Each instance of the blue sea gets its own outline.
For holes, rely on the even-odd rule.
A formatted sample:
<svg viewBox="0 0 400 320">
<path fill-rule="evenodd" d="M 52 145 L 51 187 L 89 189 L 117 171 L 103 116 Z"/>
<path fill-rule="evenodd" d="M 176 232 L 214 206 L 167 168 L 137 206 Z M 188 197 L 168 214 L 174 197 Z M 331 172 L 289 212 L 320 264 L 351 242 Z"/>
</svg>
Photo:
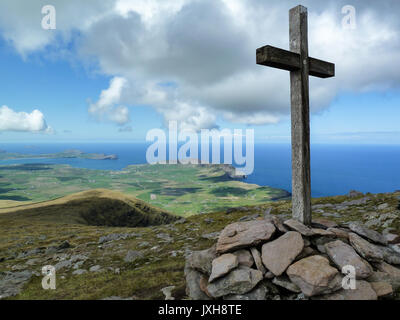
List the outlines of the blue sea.
<svg viewBox="0 0 400 320">
<path fill-rule="evenodd" d="M 311 145 L 311 165 L 312 197 L 343 195 L 353 189 L 363 192 L 379 193 L 384 192 L 392 192 L 400 189 L 400 146 L 346 145 Z M 118 155 L 118 160 L 59 159 L 32 159 L 0 161 L 0 164 L 33 163 L 66 164 L 76 167 L 106 170 L 120 170 L 131 164 L 141 164 L 146 163 L 146 151 L 149 144 L 141 143 L 132 144 L 128 143 L 63 143 L 55 144 L 45 143 L 28 145 L 20 143 L 16 144 L 2 143 L 0 149 L 10 152 L 17 152 L 35 154 L 60 152 L 69 149 L 77 149 L 89 153 L 97 153 L 114 154 Z M 254 171 L 245 181 L 264 186 L 279 188 L 291 191 L 291 150 L 289 144 L 261 144 L 255 144 L 255 158 Z"/>
</svg>

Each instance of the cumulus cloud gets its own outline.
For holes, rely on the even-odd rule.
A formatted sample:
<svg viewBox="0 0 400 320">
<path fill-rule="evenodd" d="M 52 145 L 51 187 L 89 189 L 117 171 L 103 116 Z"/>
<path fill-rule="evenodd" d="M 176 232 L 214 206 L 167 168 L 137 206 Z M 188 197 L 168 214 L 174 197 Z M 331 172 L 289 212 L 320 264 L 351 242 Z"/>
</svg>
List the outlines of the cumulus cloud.
<svg viewBox="0 0 400 320">
<path fill-rule="evenodd" d="M 57 25 L 61 33 L 67 35 L 77 28 L 81 34 L 75 46 L 82 59 L 93 58 L 97 61 L 101 72 L 114 77 L 109 89 L 102 91 L 99 101 L 90 106 L 89 112 L 99 119 L 123 124 L 128 121 L 128 108 L 119 105 L 122 100 L 125 105 L 144 104 L 154 108 L 164 116 L 165 120 L 178 120 L 182 127 L 213 127 L 219 115 L 232 122 L 252 124 L 262 124 L 275 123 L 287 117 L 290 111 L 289 72 L 255 65 L 255 49 L 267 44 L 289 49 L 288 28 L 288 10 L 297 4 L 290 0 L 187 0 L 171 1 L 157 0 L 145 1 L 111 0 L 102 5 L 85 2 L 83 9 L 86 16 L 83 24 L 76 21 L 83 18 L 76 1 L 59 1 L 65 20 L 78 11 L 78 17 L 67 23 Z M 399 87 L 400 75 L 393 66 L 400 65 L 400 21 L 397 16 L 400 9 L 400 2 L 396 0 L 375 1 L 371 0 L 356 0 L 352 2 L 356 9 L 357 27 L 354 31 L 342 28 L 342 7 L 348 4 L 346 0 L 333 1 L 303 0 L 309 10 L 309 50 L 311 56 L 336 63 L 336 77 L 331 79 L 310 78 L 310 95 L 311 111 L 317 112 L 328 107 L 334 98 L 342 92 L 361 92 Z M 20 25 L 12 11 L 1 10 L 9 15 L 3 36 L 11 40 L 19 51 L 42 47 L 52 41 L 45 37 L 32 46 L 27 39 L 34 31 Z M 3 1 L 17 11 L 13 1 Z M 107 96 L 116 97 L 112 102 L 107 102 Z M 76 4 L 76 11 L 70 7 L 69 2 Z"/>
<path fill-rule="evenodd" d="M 119 77 L 114 77 L 110 82 L 109 88 L 102 91 L 99 100 L 95 103 L 90 103 L 88 111 L 93 117 L 100 121 L 109 121 L 115 123 L 119 125 L 123 125 L 130 121 L 128 108 L 125 106 L 119 105 L 121 98 L 121 93 L 123 89 L 127 82 L 125 78 Z"/>
<path fill-rule="evenodd" d="M 8 131 L 31 132 L 39 132 L 52 133 L 53 131 L 51 127 L 47 125 L 44 116 L 42 112 L 36 109 L 30 113 L 24 112 L 17 112 L 11 109 L 7 106 L 3 105 L 0 109 L 0 131 Z"/>
</svg>

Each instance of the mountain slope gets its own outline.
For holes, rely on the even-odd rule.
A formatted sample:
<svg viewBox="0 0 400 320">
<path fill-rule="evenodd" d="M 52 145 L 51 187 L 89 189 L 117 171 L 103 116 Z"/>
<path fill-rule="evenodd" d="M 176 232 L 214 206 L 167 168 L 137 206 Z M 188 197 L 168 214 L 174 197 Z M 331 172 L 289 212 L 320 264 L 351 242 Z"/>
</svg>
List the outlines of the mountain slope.
<svg viewBox="0 0 400 320">
<path fill-rule="evenodd" d="M 81 224 L 99 226 L 128 227 L 143 227 L 153 225 L 158 225 L 173 222 L 179 218 L 163 210 L 150 205 L 143 201 L 122 193 L 104 189 L 95 189 L 70 195 L 54 200 L 14 207 L 0 210 L 0 220 L 9 218 L 30 221 L 37 220 L 43 222 L 51 222 Z"/>
</svg>

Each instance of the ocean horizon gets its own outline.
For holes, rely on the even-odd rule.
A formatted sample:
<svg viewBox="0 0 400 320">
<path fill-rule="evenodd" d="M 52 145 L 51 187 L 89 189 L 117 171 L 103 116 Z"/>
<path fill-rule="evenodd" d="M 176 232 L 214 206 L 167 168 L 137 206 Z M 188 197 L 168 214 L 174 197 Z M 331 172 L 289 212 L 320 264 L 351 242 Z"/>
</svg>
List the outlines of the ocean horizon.
<svg viewBox="0 0 400 320">
<path fill-rule="evenodd" d="M 400 146 L 392 145 L 336 145 L 328 144 L 324 145 L 314 144 L 311 148 L 311 167 L 312 197 L 319 197 L 341 195 L 347 194 L 351 190 L 357 190 L 363 192 L 380 193 L 391 192 L 400 189 Z M 0 165 L 31 163 L 66 164 L 74 167 L 101 170 L 121 170 L 129 165 L 146 164 L 146 150 L 150 143 L 17 143 L 0 143 L 0 149 L 9 152 L 16 152 L 33 154 L 54 153 L 60 152 L 70 149 L 78 149 L 84 152 L 93 153 L 117 154 L 118 160 L 96 160 L 72 158 L 52 159 L 35 159 L 1 160 Z M 254 170 L 244 181 L 250 183 L 282 189 L 291 192 L 291 149 L 290 144 L 277 144 L 255 143 Z M 223 161 L 223 154 L 221 150 L 221 161 Z M 240 167 L 233 163 L 235 167 Z"/>
</svg>

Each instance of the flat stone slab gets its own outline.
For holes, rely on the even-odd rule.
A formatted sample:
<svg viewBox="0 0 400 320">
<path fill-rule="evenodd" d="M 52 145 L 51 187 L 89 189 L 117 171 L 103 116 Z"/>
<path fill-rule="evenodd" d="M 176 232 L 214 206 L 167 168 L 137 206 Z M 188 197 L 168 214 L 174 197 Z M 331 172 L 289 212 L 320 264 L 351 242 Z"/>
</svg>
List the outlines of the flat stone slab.
<svg viewBox="0 0 400 320">
<path fill-rule="evenodd" d="M 254 247 L 250 249 L 257 269 L 263 273 L 263 276 L 267 271 L 262 262 L 261 255 L 257 248 L 254 248 Z"/>
<path fill-rule="evenodd" d="M 311 228 L 310 228 L 298 221 L 294 219 L 289 219 L 284 222 L 284 224 L 292 230 L 296 231 L 305 236 L 313 236 L 314 234 L 314 233 Z"/>
<path fill-rule="evenodd" d="M 236 294 L 242 295 L 249 292 L 263 279 L 263 275 L 260 271 L 243 266 L 239 266 L 224 277 L 221 278 L 208 285 L 207 290 L 211 296 L 216 298 L 229 295 Z"/>
<path fill-rule="evenodd" d="M 225 296 L 222 298 L 225 300 L 266 300 L 267 289 L 264 285 L 260 285 L 256 287 L 256 288 L 249 292 L 245 294 L 237 294 Z"/>
<path fill-rule="evenodd" d="M 332 232 L 327 230 L 317 228 L 313 228 L 311 229 L 315 236 L 324 236 L 334 238 L 336 237 L 335 233 Z"/>
<path fill-rule="evenodd" d="M 355 250 L 349 245 L 339 240 L 337 240 L 325 244 L 326 252 L 330 258 L 341 270 L 345 266 L 350 265 L 354 267 L 356 272 L 356 278 L 361 279 L 366 278 L 371 275 L 372 271 L 373 271 L 371 266 L 357 254 Z"/>
<path fill-rule="evenodd" d="M 400 243 L 400 236 L 396 234 L 388 233 L 384 235 L 384 236 L 386 240 L 389 244 L 396 244 Z"/>
<path fill-rule="evenodd" d="M 384 261 L 390 264 L 399 265 L 400 265 L 400 254 L 395 251 L 389 247 L 376 245 L 381 251 L 382 252 Z"/>
<path fill-rule="evenodd" d="M 370 283 L 373 289 L 376 293 L 378 297 L 384 297 L 393 294 L 393 289 L 390 283 L 389 283 L 381 281 L 379 282 L 372 282 Z"/>
<path fill-rule="evenodd" d="M 346 239 L 350 238 L 349 237 L 348 232 L 345 231 L 341 229 L 337 228 L 329 228 L 326 230 L 335 234 L 337 238 Z"/>
<path fill-rule="evenodd" d="M 291 281 L 299 287 L 304 294 L 309 297 L 315 295 L 331 293 L 341 289 L 342 277 L 336 268 L 331 267 L 327 258 L 318 255 L 314 255 L 300 260 L 293 264 L 288 268 L 287 273 Z"/>
<path fill-rule="evenodd" d="M 257 245 L 270 239 L 274 233 L 276 229 L 272 223 L 265 220 L 257 220 L 255 221 L 239 222 L 231 224 L 224 228 L 219 237 L 218 240 L 216 249 L 218 253 L 223 253 Z"/>
<path fill-rule="evenodd" d="M 228 253 L 229 254 L 224 254 L 220 256 L 212 261 L 212 271 L 209 280 L 209 282 L 215 281 L 214 280 L 223 276 L 230 272 L 233 269 L 237 267 L 239 263 L 238 258 L 236 255 Z"/>
<path fill-rule="evenodd" d="M 333 221 L 327 219 L 317 218 L 315 219 L 313 219 L 312 224 L 313 227 L 318 228 L 328 229 L 329 228 L 334 228 L 338 227 L 338 224 Z"/>
<path fill-rule="evenodd" d="M 355 233 L 350 233 L 349 235 L 349 239 L 350 243 L 357 252 L 364 258 L 369 261 L 382 261 L 383 259 L 383 254 L 381 249 L 377 246 L 369 242 L 361 237 Z"/>
<path fill-rule="evenodd" d="M 356 289 L 354 290 L 351 289 L 347 290 L 343 289 L 339 291 L 329 295 L 322 296 L 321 299 L 326 300 L 377 300 L 378 296 L 370 284 L 366 281 L 362 280 L 358 280 L 356 283 Z"/>
<path fill-rule="evenodd" d="M 243 265 L 248 267 L 252 267 L 254 263 L 254 260 L 250 251 L 243 249 L 233 252 L 234 255 L 237 256 L 239 264 L 239 265 Z"/>
<path fill-rule="evenodd" d="M 268 270 L 272 272 L 276 276 L 280 276 L 302 251 L 304 247 L 304 242 L 302 237 L 300 233 L 294 231 L 290 231 L 275 240 L 265 244 L 262 247 L 262 259 L 263 263 Z"/>
<path fill-rule="evenodd" d="M 289 278 L 282 276 L 279 277 L 275 277 L 272 281 L 272 283 L 276 285 L 286 289 L 287 290 L 295 293 L 299 293 L 303 291 L 294 283 L 289 280 Z"/>
<path fill-rule="evenodd" d="M 187 257 L 187 261 L 188 267 L 192 268 L 201 272 L 205 274 L 210 275 L 212 270 L 212 262 L 217 256 L 215 248 L 215 246 L 212 247 L 208 249 L 198 251 L 194 251 Z"/>
<path fill-rule="evenodd" d="M 350 222 L 348 226 L 349 226 L 349 229 L 355 233 L 372 241 L 378 243 L 385 245 L 387 245 L 387 241 L 384 236 L 379 233 L 376 231 L 366 228 L 360 224 L 356 222 Z"/>
</svg>

